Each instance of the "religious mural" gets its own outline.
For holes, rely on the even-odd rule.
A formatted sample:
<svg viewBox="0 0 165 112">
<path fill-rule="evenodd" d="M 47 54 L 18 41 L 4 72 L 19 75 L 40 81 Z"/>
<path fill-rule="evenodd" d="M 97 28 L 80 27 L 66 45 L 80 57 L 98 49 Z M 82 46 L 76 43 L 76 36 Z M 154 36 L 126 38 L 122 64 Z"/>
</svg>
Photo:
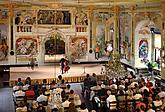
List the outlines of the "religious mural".
<svg viewBox="0 0 165 112">
<path fill-rule="evenodd" d="M 37 16 L 38 20 L 38 24 L 50 24 L 65 25 L 70 25 L 71 23 L 71 17 L 69 11 L 62 11 L 48 10 L 39 10 L 37 15 L 38 17 Z"/>
<path fill-rule="evenodd" d="M 19 37 L 16 41 L 16 54 L 20 56 L 29 56 L 29 57 L 37 54 L 38 52 L 38 48 L 37 39 L 30 36 L 29 37 L 25 36 L 26 37 Z"/>
<path fill-rule="evenodd" d="M 86 55 L 87 51 L 87 38 L 83 36 L 84 37 L 72 37 L 70 41 L 70 51 L 72 60 L 79 59 Z"/>
<path fill-rule="evenodd" d="M 0 61 L 3 61 L 7 59 L 8 54 L 8 50 L 7 37 L 7 33 L 8 35 L 7 30 L 7 25 L 1 24 L 0 25 Z"/>
<path fill-rule="evenodd" d="M 146 59 L 148 56 L 148 41 L 146 40 L 140 40 L 139 45 L 139 58 L 143 58 Z"/>
</svg>

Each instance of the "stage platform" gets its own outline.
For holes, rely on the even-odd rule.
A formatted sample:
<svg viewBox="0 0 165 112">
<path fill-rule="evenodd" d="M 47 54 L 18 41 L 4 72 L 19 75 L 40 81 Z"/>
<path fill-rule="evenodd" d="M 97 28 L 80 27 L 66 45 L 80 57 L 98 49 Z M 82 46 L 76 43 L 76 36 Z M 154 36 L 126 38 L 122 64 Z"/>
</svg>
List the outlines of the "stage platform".
<svg viewBox="0 0 165 112">
<path fill-rule="evenodd" d="M 53 80 L 57 80 L 57 77 L 60 75 L 62 75 L 65 80 L 65 82 L 79 82 L 83 81 L 87 73 L 92 74 L 92 73 L 96 73 L 96 74 L 99 78 L 103 79 L 105 78 L 102 73 L 101 75 L 101 71 L 102 67 L 104 70 L 104 66 L 101 64 L 71 64 L 70 67 L 70 71 L 69 69 L 68 73 L 61 74 L 61 72 L 60 65 L 54 64 L 54 66 L 51 62 L 51 64 L 39 65 L 39 66 L 34 68 L 34 70 L 33 70 L 29 67 L 11 67 L 10 70 L 10 86 L 14 85 L 18 78 L 22 78 L 20 79 L 24 80 L 28 77 L 31 77 L 32 81 L 32 83 L 35 83 L 37 81 L 41 84 L 43 79 L 47 79 L 48 83 L 49 83 Z"/>
</svg>

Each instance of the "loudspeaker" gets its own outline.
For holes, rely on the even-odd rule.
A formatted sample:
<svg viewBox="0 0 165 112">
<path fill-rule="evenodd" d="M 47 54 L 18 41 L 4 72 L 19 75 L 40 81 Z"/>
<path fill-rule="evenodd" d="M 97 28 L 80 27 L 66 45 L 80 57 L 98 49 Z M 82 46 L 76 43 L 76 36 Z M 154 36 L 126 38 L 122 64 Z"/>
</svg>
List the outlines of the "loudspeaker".
<svg viewBox="0 0 165 112">
<path fill-rule="evenodd" d="M 10 51 L 10 55 L 14 55 L 14 51 Z"/>
<path fill-rule="evenodd" d="M 89 53 L 92 53 L 94 51 L 91 49 L 90 48 Z"/>
</svg>

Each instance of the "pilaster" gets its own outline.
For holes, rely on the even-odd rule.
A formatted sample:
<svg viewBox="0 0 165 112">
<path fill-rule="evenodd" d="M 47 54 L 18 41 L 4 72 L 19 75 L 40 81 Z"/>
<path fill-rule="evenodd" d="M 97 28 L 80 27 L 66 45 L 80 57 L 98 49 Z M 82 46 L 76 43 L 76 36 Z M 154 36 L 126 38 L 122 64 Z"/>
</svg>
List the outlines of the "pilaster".
<svg viewBox="0 0 165 112">
<path fill-rule="evenodd" d="M 114 31 L 113 44 L 113 48 L 114 50 L 112 51 L 118 51 L 119 49 L 118 50 L 119 46 L 118 48 L 119 44 L 119 36 L 118 32 L 119 34 L 118 29 L 119 31 L 118 23 L 119 9 L 119 7 L 118 6 L 114 6 Z"/>
<path fill-rule="evenodd" d="M 162 27 L 160 28 L 162 28 L 161 32 L 162 30 L 161 35 L 162 33 L 161 38 L 161 52 L 162 50 L 161 55 L 161 80 L 164 80 L 165 82 L 165 4 L 162 4 Z"/>
</svg>

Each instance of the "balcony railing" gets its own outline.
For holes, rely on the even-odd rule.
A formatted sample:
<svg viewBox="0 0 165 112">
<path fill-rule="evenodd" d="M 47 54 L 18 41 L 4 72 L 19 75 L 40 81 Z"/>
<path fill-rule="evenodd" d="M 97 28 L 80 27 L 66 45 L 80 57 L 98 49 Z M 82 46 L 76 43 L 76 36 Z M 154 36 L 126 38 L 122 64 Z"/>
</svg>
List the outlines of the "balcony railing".
<svg viewBox="0 0 165 112">
<path fill-rule="evenodd" d="M 32 25 L 17 25 L 16 28 L 17 28 L 17 32 L 32 32 Z"/>
<path fill-rule="evenodd" d="M 76 32 L 87 32 L 87 26 L 85 25 L 86 26 L 82 25 L 76 25 Z"/>
</svg>

